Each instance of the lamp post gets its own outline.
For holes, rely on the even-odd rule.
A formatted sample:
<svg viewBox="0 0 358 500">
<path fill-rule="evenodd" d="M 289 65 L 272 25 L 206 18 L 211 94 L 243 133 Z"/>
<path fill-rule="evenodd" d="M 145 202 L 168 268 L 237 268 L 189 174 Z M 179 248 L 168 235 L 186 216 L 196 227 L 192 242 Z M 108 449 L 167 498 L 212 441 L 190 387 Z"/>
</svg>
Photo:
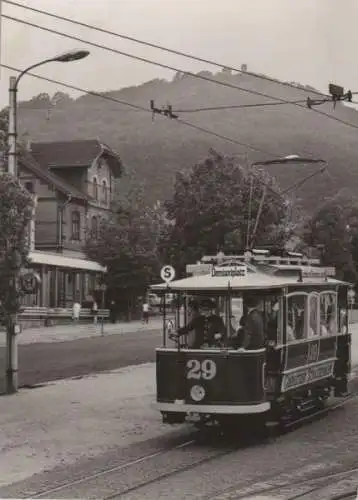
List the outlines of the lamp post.
<svg viewBox="0 0 358 500">
<path fill-rule="evenodd" d="M 17 176 L 17 147 L 16 143 L 17 139 L 17 95 L 18 85 L 22 77 L 31 70 L 35 68 L 51 62 L 70 62 L 82 59 L 89 55 L 89 51 L 83 50 L 79 50 L 75 51 L 71 51 L 55 57 L 47 59 L 32 65 L 25 69 L 16 77 L 10 77 L 9 94 L 9 116 L 8 139 L 8 173 L 11 175 Z"/>
<path fill-rule="evenodd" d="M 317 171 L 304 177 L 304 178 L 285 189 L 280 196 L 282 198 L 284 194 L 299 187 L 306 182 L 306 181 L 320 173 L 322 173 L 326 170 L 328 165 L 325 160 L 318 158 L 318 159 L 306 157 L 301 157 L 297 155 L 289 155 L 284 157 L 272 159 L 273 160 L 258 161 L 251 164 L 251 166 L 267 166 L 276 165 L 299 164 L 323 164 L 323 166 Z M 256 233 L 264 202 L 266 196 L 267 186 L 265 182 L 263 190 L 254 227 L 250 240 L 251 218 L 252 188 L 252 177 L 251 180 L 248 223 L 247 231 L 246 248 L 248 250 L 252 247 Z"/>
<path fill-rule="evenodd" d="M 24 70 L 16 77 L 10 76 L 9 95 L 9 114 L 8 137 L 8 174 L 18 177 L 17 131 L 17 93 L 19 82 L 24 75 L 35 68 L 51 62 L 70 62 L 82 59 L 89 55 L 89 51 L 83 50 L 78 50 L 67 52 L 58 56 L 44 60 L 30 66 Z M 18 358 L 17 341 L 16 336 L 19 332 L 19 327 L 16 313 L 9 318 L 7 323 L 6 342 L 6 361 L 5 388 L 6 394 L 12 394 L 18 391 Z M 11 280 L 10 286 L 16 291 L 19 272 L 19 262 L 16 262 Z"/>
</svg>

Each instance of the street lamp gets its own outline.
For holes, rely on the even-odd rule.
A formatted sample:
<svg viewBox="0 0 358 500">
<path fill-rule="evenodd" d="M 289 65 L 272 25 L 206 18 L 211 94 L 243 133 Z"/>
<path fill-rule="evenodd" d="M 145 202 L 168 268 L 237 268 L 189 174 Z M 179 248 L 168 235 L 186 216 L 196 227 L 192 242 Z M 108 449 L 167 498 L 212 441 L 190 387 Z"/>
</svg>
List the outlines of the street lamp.
<svg viewBox="0 0 358 500">
<path fill-rule="evenodd" d="M 17 129 L 17 95 L 18 85 L 22 77 L 31 70 L 35 68 L 51 62 L 71 62 L 82 59 L 88 56 L 90 52 L 86 50 L 78 50 L 74 51 L 70 51 L 52 58 L 47 59 L 30 66 L 24 70 L 16 77 L 10 77 L 9 94 L 9 115 L 8 138 L 8 173 L 11 175 L 17 176 Z"/>
<path fill-rule="evenodd" d="M 326 160 L 321 159 L 317 159 L 305 157 L 301 157 L 297 155 L 289 155 L 284 157 L 278 158 L 272 160 L 260 161 L 251 164 L 254 166 L 257 165 L 267 166 L 265 165 L 281 164 L 285 164 L 296 163 L 301 164 L 316 163 L 322 163 L 327 164 Z"/>
<path fill-rule="evenodd" d="M 89 55 L 89 51 L 83 50 L 77 50 L 64 53 L 52 58 L 47 59 L 32 65 L 21 72 L 17 77 L 11 76 L 9 88 L 9 115 L 8 138 L 8 174 L 18 177 L 17 152 L 17 95 L 18 85 L 21 79 L 26 73 L 35 68 L 51 62 L 70 62 L 82 59 Z M 18 332 L 19 327 L 17 323 L 17 313 L 10 317 L 7 325 L 6 340 L 6 373 L 5 377 L 6 389 L 6 394 L 11 394 L 17 392 L 18 388 L 18 356 L 16 336 Z M 19 265 L 17 264 L 14 270 L 12 279 L 8 286 L 12 286 L 17 290 L 17 282 Z"/>
</svg>

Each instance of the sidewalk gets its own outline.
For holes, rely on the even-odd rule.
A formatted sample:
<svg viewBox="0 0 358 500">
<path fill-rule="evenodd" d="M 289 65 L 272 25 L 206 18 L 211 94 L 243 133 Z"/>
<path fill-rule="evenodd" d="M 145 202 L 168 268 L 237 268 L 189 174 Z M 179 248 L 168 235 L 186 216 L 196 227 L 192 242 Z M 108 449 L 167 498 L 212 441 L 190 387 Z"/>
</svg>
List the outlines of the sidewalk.
<svg viewBox="0 0 358 500">
<path fill-rule="evenodd" d="M 64 380 L 33 390 L 23 390 L 12 396 L 0 397 L 0 487 L 25 479 L 37 473 L 78 462 L 85 457 L 95 457 L 115 447 L 119 448 L 160 436 L 172 429 L 162 424 L 160 414 L 149 407 L 155 396 L 155 364 L 150 363 L 142 365 L 123 368 L 112 372 L 88 376 L 81 379 Z M 352 339 L 352 365 L 358 367 L 358 324 L 351 325 Z"/>
<path fill-rule="evenodd" d="M 76 325 L 71 324 L 67 325 L 58 325 L 47 327 L 32 328 L 23 330 L 18 336 L 18 344 L 27 344 L 45 342 L 60 342 L 90 337 L 101 335 L 101 325 L 85 324 Z M 104 323 L 104 335 L 132 333 L 143 331 L 161 330 L 163 322 L 162 318 L 151 318 L 148 324 L 144 324 L 140 321 L 123 322 L 114 324 L 108 323 Z M 5 346 L 6 336 L 5 331 L 0 331 L 0 346 Z"/>
</svg>

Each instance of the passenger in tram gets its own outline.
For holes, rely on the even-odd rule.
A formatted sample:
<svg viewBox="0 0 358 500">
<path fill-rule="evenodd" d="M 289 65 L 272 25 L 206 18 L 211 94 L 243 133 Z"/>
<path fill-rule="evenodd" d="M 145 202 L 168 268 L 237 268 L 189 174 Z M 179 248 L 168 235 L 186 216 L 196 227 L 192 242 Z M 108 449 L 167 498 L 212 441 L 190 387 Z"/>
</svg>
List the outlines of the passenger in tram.
<svg viewBox="0 0 358 500">
<path fill-rule="evenodd" d="M 223 339 L 226 335 L 226 328 L 222 318 L 214 312 L 216 306 L 215 302 L 208 299 L 204 299 L 199 306 L 199 314 L 195 317 L 185 326 L 178 330 L 178 336 L 182 336 L 194 330 L 195 336 L 191 347 L 195 349 L 201 348 L 203 344 L 211 344 L 215 343 L 217 334 L 220 334 Z"/>
<path fill-rule="evenodd" d="M 267 338 L 269 342 L 277 342 L 278 324 L 278 323 L 279 302 L 275 301 L 272 306 L 271 311 L 271 312 L 267 321 Z"/>
<path fill-rule="evenodd" d="M 259 349 L 265 347 L 265 341 L 264 322 L 263 313 L 259 309 L 260 302 L 258 298 L 254 296 L 248 296 L 245 301 L 245 305 L 247 309 L 247 312 L 243 329 L 243 342 L 242 347 L 247 350 L 252 350 Z"/>
</svg>

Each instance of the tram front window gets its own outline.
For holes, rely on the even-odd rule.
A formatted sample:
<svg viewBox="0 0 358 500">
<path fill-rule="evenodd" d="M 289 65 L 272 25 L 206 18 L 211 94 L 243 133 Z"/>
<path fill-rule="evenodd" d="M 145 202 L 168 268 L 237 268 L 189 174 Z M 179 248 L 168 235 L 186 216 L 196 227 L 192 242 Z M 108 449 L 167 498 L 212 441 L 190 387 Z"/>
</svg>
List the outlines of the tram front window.
<svg viewBox="0 0 358 500">
<path fill-rule="evenodd" d="M 225 342 L 227 335 L 227 328 L 223 319 L 219 313 L 220 304 L 209 298 L 200 301 L 196 300 L 190 302 L 190 309 L 189 318 L 191 315 L 191 318 L 187 324 L 181 328 L 178 329 L 178 336 L 188 335 L 187 344 L 188 342 L 188 347 L 196 349 L 213 345 L 220 345 Z"/>
</svg>

